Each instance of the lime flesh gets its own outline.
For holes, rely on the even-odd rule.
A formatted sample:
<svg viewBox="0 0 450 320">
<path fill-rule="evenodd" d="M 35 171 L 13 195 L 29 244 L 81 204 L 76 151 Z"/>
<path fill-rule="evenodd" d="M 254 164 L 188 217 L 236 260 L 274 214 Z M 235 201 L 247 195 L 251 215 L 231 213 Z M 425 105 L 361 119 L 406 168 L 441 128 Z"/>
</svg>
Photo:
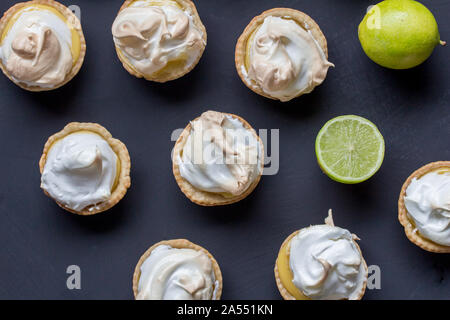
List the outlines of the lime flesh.
<svg viewBox="0 0 450 320">
<path fill-rule="evenodd" d="M 325 124 L 318 134 L 315 147 L 319 165 L 324 172 L 332 179 L 342 183 L 353 184 L 362 182 L 373 176 L 379 169 L 384 159 L 385 145 L 383 137 L 375 125 L 367 119 L 353 115 L 347 115 L 333 118 Z"/>
<path fill-rule="evenodd" d="M 432 13 L 423 5 L 416 1 L 410 0 L 385 0 L 373 6 L 368 12 L 360 24 L 358 30 L 359 39 L 364 51 L 371 60 L 382 66 L 393 69 L 406 69 L 414 67 L 424 62 L 432 53 L 435 47 L 439 44 L 445 44 L 445 42 L 441 42 L 437 23 Z"/>
</svg>

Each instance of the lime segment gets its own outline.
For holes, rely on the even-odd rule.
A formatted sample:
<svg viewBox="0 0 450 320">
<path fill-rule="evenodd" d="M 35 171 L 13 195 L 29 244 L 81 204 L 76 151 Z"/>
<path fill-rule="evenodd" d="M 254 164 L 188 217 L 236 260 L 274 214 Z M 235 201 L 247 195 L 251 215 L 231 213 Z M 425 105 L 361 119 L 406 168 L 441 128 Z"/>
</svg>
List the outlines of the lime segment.
<svg viewBox="0 0 450 320">
<path fill-rule="evenodd" d="M 363 182 L 375 174 L 379 169 L 384 159 L 385 145 L 383 137 L 375 125 L 367 119 L 353 115 L 347 115 L 333 118 L 325 124 L 318 134 L 315 145 L 318 162 L 322 170 L 333 180 L 343 183 L 351 184 Z"/>
</svg>

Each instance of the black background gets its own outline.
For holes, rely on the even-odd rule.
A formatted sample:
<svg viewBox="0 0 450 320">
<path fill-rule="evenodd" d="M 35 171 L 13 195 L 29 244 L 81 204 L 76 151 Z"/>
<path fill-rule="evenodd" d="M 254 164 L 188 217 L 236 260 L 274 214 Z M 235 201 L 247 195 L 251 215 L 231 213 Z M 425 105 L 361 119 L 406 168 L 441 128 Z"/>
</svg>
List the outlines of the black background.
<svg viewBox="0 0 450 320">
<path fill-rule="evenodd" d="M 141 254 L 154 243 L 164 239 L 186 238 L 207 248 L 218 260 L 224 276 L 223 299 L 280 299 L 273 276 L 274 263 L 281 243 L 291 232 L 311 224 L 322 223 L 328 209 L 333 207 L 336 224 L 358 234 L 366 263 L 380 265 L 382 290 L 366 290 L 365 299 L 450 299 L 450 255 L 428 253 L 409 243 L 397 219 L 397 201 L 401 185 L 411 172 L 430 161 L 450 160 L 449 135 L 449 114 L 450 82 L 449 47 L 438 47 L 426 63 L 412 70 L 394 71 L 379 67 L 364 55 L 357 38 L 357 27 L 372 1 L 354 0 L 285 0 L 197 0 L 196 5 L 208 32 L 208 45 L 199 65 L 187 76 L 163 85 L 133 78 L 123 69 L 115 53 L 110 29 L 122 0 L 74 0 L 61 3 L 80 5 L 82 23 L 87 43 L 87 55 L 79 75 L 63 88 L 48 93 L 29 93 L 17 87 L 4 76 L 0 76 L 0 164 L 2 180 L 0 187 L 0 299 L 132 299 L 131 281 L 134 268 Z M 277 175 L 263 177 L 257 189 L 245 200 L 231 206 L 206 208 L 191 204 L 180 191 L 172 175 L 170 153 L 172 148 L 171 133 L 208 109 L 239 114 L 256 128 L 280 129 L 280 169 Z M 329 60 L 337 66 L 330 70 L 326 81 L 312 93 L 287 103 L 276 102 L 256 95 L 244 86 L 235 71 L 234 52 L 236 40 L 251 19 L 266 9 L 283 6 L 301 10 L 317 21 L 328 40 Z M 72 121 L 88 121 L 101 123 L 128 146 L 132 161 L 132 187 L 122 201 L 108 212 L 90 217 L 77 216 L 62 210 L 40 190 L 38 163 L 46 139 Z M 356 114 L 368 118 L 378 126 L 386 141 L 386 156 L 380 171 L 367 182 L 357 185 L 344 185 L 332 181 L 321 172 L 316 162 L 314 148 L 315 136 L 324 123 L 333 117 L 345 114 Z M 446 0 L 423 1 L 436 16 L 442 39 L 450 41 L 450 1 Z M 66 287 L 66 267 L 73 264 L 80 265 L 82 272 L 82 289 L 70 291 Z M 6 11 L 15 1 L 1 0 L 0 11 Z"/>
</svg>

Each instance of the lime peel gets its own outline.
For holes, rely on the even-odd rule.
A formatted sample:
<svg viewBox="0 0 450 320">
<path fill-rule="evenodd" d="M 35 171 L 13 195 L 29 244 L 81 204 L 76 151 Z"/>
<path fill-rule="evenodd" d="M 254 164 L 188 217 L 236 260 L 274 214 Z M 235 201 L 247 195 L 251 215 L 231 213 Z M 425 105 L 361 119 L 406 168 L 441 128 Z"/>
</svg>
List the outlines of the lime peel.
<svg viewBox="0 0 450 320">
<path fill-rule="evenodd" d="M 429 58 L 436 46 L 441 45 L 445 45 L 445 41 L 440 40 L 438 26 L 434 16 L 425 6 L 417 1 L 409 0 L 385 0 L 371 7 L 361 22 L 358 28 L 358 36 L 362 47 L 367 56 L 372 60 L 381 66 L 393 69 L 408 69 L 419 65 Z"/>
</svg>

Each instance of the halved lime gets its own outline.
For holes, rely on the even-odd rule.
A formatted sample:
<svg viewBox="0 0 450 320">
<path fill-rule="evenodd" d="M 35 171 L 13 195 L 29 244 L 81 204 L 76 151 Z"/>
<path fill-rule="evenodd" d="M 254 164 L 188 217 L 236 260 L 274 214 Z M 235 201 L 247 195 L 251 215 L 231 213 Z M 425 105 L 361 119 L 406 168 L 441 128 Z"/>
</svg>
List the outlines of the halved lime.
<svg viewBox="0 0 450 320">
<path fill-rule="evenodd" d="M 353 184 L 362 182 L 373 176 L 379 169 L 384 159 L 385 145 L 383 137 L 376 126 L 368 120 L 359 116 L 351 115 L 343 115 L 330 120 L 325 124 L 318 134 L 315 146 L 317 159 L 320 167 L 331 179 L 342 183 Z"/>
</svg>

